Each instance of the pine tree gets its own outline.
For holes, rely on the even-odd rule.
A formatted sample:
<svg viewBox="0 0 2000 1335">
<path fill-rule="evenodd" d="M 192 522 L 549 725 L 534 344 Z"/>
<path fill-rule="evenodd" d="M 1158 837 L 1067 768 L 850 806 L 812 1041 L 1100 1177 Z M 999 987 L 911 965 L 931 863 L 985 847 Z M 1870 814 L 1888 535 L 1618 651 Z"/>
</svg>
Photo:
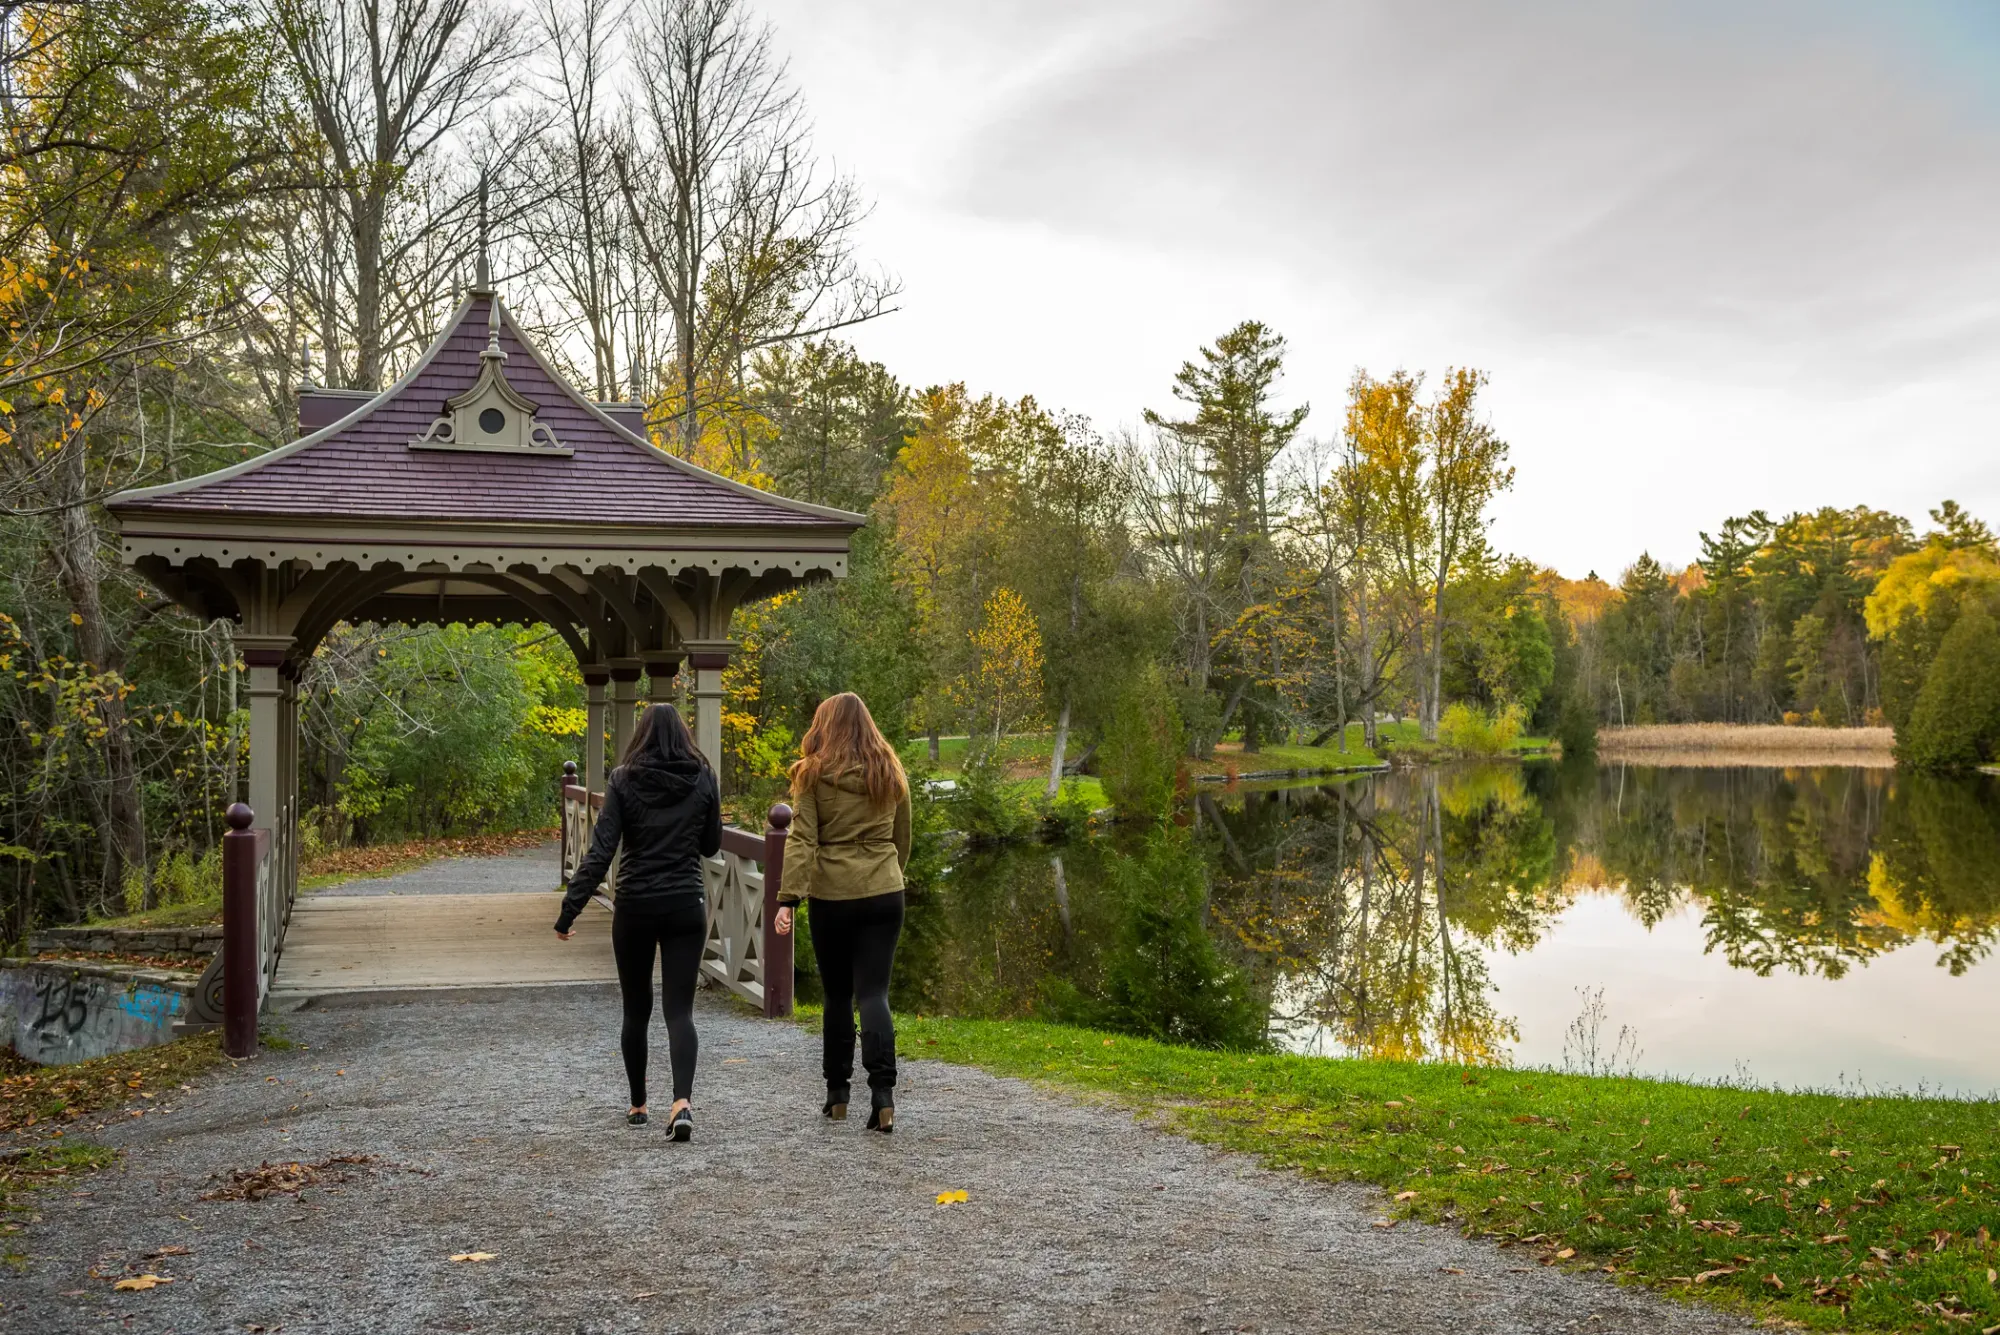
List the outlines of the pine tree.
<svg viewBox="0 0 2000 1335">
<path fill-rule="evenodd" d="M 1969 769 L 1994 756 L 1996 743 L 2000 743 L 2000 628 L 1981 605 L 1968 605 L 1944 638 L 1920 690 L 1908 729 L 1898 740 L 1898 758 L 1916 769 L 1945 772 Z"/>
</svg>

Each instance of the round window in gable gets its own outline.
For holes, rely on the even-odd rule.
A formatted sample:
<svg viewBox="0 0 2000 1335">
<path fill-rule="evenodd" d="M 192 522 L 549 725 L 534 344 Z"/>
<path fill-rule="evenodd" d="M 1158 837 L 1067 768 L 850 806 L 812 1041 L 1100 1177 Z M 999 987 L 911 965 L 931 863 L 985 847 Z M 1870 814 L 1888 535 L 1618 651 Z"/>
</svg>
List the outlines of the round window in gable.
<svg viewBox="0 0 2000 1335">
<path fill-rule="evenodd" d="M 481 430 L 487 435 L 498 435 L 506 425 L 506 415 L 498 408 L 488 408 L 480 413 L 478 420 Z"/>
</svg>

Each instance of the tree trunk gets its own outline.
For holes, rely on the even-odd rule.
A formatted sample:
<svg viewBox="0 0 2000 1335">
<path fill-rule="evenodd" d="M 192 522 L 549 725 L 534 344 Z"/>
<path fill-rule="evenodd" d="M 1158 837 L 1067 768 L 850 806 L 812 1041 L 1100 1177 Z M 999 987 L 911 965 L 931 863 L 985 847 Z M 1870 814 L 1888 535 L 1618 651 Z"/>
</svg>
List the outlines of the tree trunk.
<svg viewBox="0 0 2000 1335">
<path fill-rule="evenodd" d="M 1376 677 L 1377 667 L 1373 629 L 1370 621 L 1366 582 L 1357 585 L 1357 631 L 1360 644 L 1360 697 L 1357 703 L 1361 707 L 1365 744 L 1372 752 L 1377 746 L 1376 702 L 1379 691 Z"/>
<path fill-rule="evenodd" d="M 79 655 L 94 672 L 116 677 L 122 670 L 123 647 L 114 643 L 102 605 L 99 586 L 98 531 L 82 499 L 86 489 L 84 449 L 79 441 L 65 452 L 66 502 L 56 513 L 55 555 L 59 581 L 72 612 Z M 100 707 L 105 731 L 103 747 L 107 786 L 104 810 L 107 819 L 104 889 L 108 902 L 118 903 L 128 877 L 138 875 L 143 887 L 142 907 L 155 908 L 155 893 L 147 874 L 144 805 L 120 679 L 111 682 Z"/>
<path fill-rule="evenodd" d="M 930 764 L 937 767 L 941 762 L 940 738 L 938 728 L 934 725 L 928 730 L 928 752 Z"/>
<path fill-rule="evenodd" d="M 382 375 L 383 290 L 382 285 L 382 222 L 386 199 L 373 186 L 355 202 L 353 236 L 355 259 L 355 372 L 349 388 L 365 390 L 380 390 Z M 374 170 L 386 170 L 378 165 Z"/>
<path fill-rule="evenodd" d="M 1432 627 L 1422 725 L 1424 740 L 1434 742 L 1438 739 L 1441 689 L 1442 655 L 1442 638 L 1444 623 L 1443 600 L 1445 584 L 1444 574 L 1441 569 L 1434 590 Z"/>
<path fill-rule="evenodd" d="M 1063 774 L 1065 753 L 1071 717 L 1071 702 L 1066 692 L 1058 717 L 1054 734 L 1050 773 L 1045 796 L 1052 799 L 1058 795 Z"/>
</svg>

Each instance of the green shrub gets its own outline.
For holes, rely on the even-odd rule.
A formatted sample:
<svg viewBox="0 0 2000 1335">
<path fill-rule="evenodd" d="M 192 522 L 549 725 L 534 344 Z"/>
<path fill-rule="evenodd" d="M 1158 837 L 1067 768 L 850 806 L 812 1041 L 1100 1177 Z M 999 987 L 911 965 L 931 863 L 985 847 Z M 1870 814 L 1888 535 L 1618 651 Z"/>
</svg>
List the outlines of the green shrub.
<svg viewBox="0 0 2000 1335">
<path fill-rule="evenodd" d="M 1982 606 L 1968 605 L 1943 639 L 1924 678 L 1907 729 L 1897 738 L 1898 759 L 1921 771 L 1945 772 L 1969 769 L 1992 757 L 2000 740 L 2000 629 Z"/>
<path fill-rule="evenodd" d="M 999 842 L 1020 837 L 1029 829 L 1035 818 L 1026 794 L 1006 781 L 1005 764 L 998 747 L 988 743 L 969 752 L 958 778 L 958 794 L 952 810 L 953 822 L 970 837 L 980 841 Z"/>
<path fill-rule="evenodd" d="M 1043 809 L 1043 821 L 1066 837 L 1072 837 L 1087 831 L 1093 812 L 1093 802 L 1085 786 L 1074 779 L 1067 779 L 1062 783 L 1056 796 L 1047 800 Z"/>
<path fill-rule="evenodd" d="M 1158 665 L 1149 665 L 1133 677 L 1116 702 L 1098 755 L 1105 792 L 1122 818 L 1153 821 L 1165 814 L 1171 803 L 1184 740 L 1182 722 L 1173 691 Z"/>
<path fill-rule="evenodd" d="M 1595 712 L 1579 692 L 1572 691 L 1565 699 L 1556 724 L 1556 736 L 1565 759 L 1585 759 L 1594 757 L 1597 747 L 1597 721 Z"/>
<path fill-rule="evenodd" d="M 1191 1047 L 1252 1050 L 1268 1047 L 1266 1007 L 1252 987 L 1248 972 L 1228 959 L 1206 928 L 1207 867 L 1187 832 L 1169 824 L 1150 833 L 1141 856 L 1111 859 L 1111 884 L 1120 917 L 1117 937 L 1103 957 L 1101 992 L 1094 997 L 1061 980 L 1048 985 L 1049 1008 L 1059 1020 L 1134 1034 Z"/>
<path fill-rule="evenodd" d="M 1447 708 L 1439 722 L 1439 740 L 1445 747 L 1469 756 L 1494 757 L 1510 753 L 1522 732 L 1525 712 L 1518 705 L 1510 704 L 1490 714 L 1466 703 L 1455 703 Z"/>
</svg>

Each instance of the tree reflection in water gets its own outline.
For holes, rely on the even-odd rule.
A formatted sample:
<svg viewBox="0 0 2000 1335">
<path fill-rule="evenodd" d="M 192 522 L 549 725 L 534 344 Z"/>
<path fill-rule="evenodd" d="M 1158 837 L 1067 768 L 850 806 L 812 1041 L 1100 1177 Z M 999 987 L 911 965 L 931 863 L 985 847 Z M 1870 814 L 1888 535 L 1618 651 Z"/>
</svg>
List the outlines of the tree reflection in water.
<svg viewBox="0 0 2000 1335">
<path fill-rule="evenodd" d="M 1699 914 L 1707 949 L 1739 969 L 1838 978 L 1877 955 L 1929 941 L 1941 967 L 1958 976 L 1986 956 L 2000 927 L 2000 786 L 1985 778 L 1950 780 L 1863 769 L 1696 769 L 1532 764 L 1405 771 L 1326 785 L 1200 794 L 1183 817 L 1207 880 L 1206 926 L 1269 1008 L 1275 1033 L 1288 1043 L 1391 1057 L 1485 1063 L 1504 1061 L 1517 1030 L 1496 999 L 1486 963 L 1495 951 L 1531 952 L 1579 896 L 1613 894 L 1648 928 L 1681 911 Z M 932 888 L 913 891 L 894 1001 L 907 1010 L 991 1017 L 1073 1014 L 1077 997 L 1100 997 L 1132 938 L 1131 870 L 1143 860 L 1138 838 L 1124 831 L 1110 838 L 962 855 Z"/>
</svg>

